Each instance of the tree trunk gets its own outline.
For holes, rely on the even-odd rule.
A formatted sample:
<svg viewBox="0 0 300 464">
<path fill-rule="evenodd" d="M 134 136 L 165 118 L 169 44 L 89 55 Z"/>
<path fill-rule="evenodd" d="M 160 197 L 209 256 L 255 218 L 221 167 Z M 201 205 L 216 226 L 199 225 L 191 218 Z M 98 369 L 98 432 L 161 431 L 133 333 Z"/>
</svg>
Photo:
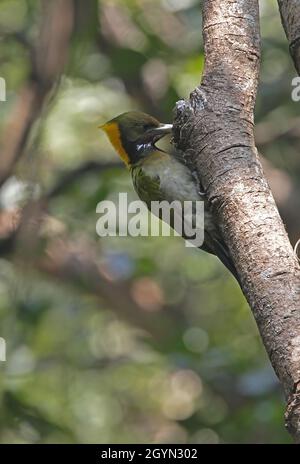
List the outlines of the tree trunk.
<svg viewBox="0 0 300 464">
<path fill-rule="evenodd" d="M 289 42 L 290 53 L 292 57 L 297 71 L 300 76 L 300 4 L 299 0 L 278 0 L 278 3 L 281 16 L 282 22 L 287 38 Z"/>
<path fill-rule="evenodd" d="M 193 164 L 214 215 L 222 230 L 224 239 L 230 250 L 242 284 L 242 288 L 252 310 L 265 346 L 275 371 L 282 384 L 287 400 L 286 424 L 289 430 L 297 441 L 300 435 L 300 269 L 261 167 L 253 137 L 253 115 L 259 72 L 260 48 L 258 0 L 203 0 L 203 32 L 206 63 L 201 85 L 193 91 L 188 101 L 181 100 L 177 103 L 175 121 L 175 142 Z"/>
</svg>

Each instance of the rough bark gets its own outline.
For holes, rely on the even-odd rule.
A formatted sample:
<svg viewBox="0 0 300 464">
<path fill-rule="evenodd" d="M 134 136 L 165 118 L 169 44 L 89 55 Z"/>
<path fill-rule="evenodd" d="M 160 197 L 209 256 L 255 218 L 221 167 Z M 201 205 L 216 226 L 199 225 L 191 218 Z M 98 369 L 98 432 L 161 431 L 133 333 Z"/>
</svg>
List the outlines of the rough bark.
<svg viewBox="0 0 300 464">
<path fill-rule="evenodd" d="M 300 211 L 300 186 L 289 174 L 282 170 L 275 167 L 266 159 L 261 157 L 262 166 L 272 192 L 281 217 L 286 227 L 291 244 L 294 247 L 298 241 L 300 236 L 300 216 L 298 212 Z"/>
<path fill-rule="evenodd" d="M 289 43 L 290 53 L 293 59 L 296 70 L 300 75 L 300 4 L 299 0 L 278 0 L 278 4 L 281 16 L 282 23 Z"/>
<path fill-rule="evenodd" d="M 242 288 L 252 310 L 265 346 L 275 371 L 282 384 L 287 400 L 286 424 L 294 438 L 299 440 L 300 429 L 300 269 L 261 167 L 254 141 L 253 130 L 253 115 L 259 72 L 260 50 L 259 17 L 258 0 L 203 0 L 203 32 L 206 62 L 201 85 L 193 91 L 188 101 L 178 101 L 176 110 L 174 139 L 179 149 L 183 150 L 193 165 L 206 194 L 211 208 L 221 228 L 242 282 Z"/>
</svg>

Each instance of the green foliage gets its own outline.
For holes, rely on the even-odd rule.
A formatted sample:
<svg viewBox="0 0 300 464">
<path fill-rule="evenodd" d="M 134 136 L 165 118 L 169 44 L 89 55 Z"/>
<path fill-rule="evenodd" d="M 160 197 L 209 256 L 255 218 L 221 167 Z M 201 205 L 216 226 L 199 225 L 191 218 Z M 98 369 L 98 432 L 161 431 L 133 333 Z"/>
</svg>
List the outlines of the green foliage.
<svg viewBox="0 0 300 464">
<path fill-rule="evenodd" d="M 180 237 L 100 238 L 95 235 L 96 205 L 100 200 L 115 198 L 119 191 L 126 191 L 136 199 L 127 171 L 117 168 L 104 173 L 88 172 L 51 201 L 48 212 L 55 220 L 54 229 L 65 239 L 79 248 L 83 237 L 93 243 L 99 270 L 112 281 L 125 288 L 137 306 L 136 322 L 122 317 L 122 294 L 118 312 L 110 301 L 90 291 L 89 283 L 81 280 L 71 283 L 62 277 L 56 278 L 4 259 L 0 260 L 0 335 L 7 341 L 7 361 L 0 365 L 0 443 L 134 443 L 138 442 L 159 443 L 287 443 L 291 441 L 284 429 L 282 393 L 265 353 L 254 320 L 241 292 L 233 279 L 215 258 L 197 250 L 186 248 Z M 89 1 L 90 7 L 78 16 L 65 73 L 55 96 L 41 122 L 37 148 L 31 148 L 20 164 L 9 205 L 15 206 L 20 180 L 37 183 L 41 191 L 49 190 L 65 171 L 91 159 L 105 162 L 117 159 L 104 135 L 96 127 L 120 112 L 132 109 L 143 109 L 167 122 L 172 118 L 172 109 L 177 97 L 186 97 L 199 81 L 204 62 L 200 29 L 200 1 L 169 0 L 109 1 Z M 279 127 L 289 128 L 298 113 L 298 106 L 290 98 L 291 82 L 294 72 L 274 1 L 266 1 L 261 3 L 263 43 L 262 73 L 257 106 L 256 119 L 267 139 L 275 138 Z M 1 129 L 29 73 L 30 65 L 28 53 L 12 33 L 24 31 L 29 40 L 35 40 L 41 12 L 39 2 L 5 0 L 0 5 L 0 26 L 3 31 L 0 54 L 1 74 L 7 81 L 8 100 L 1 104 Z M 296 181 L 300 178 L 299 139 L 291 141 L 286 137 L 276 144 L 264 143 L 264 153 L 277 167 L 290 172 Z M 138 323 L 139 319 L 158 322 L 156 336 Z"/>
</svg>

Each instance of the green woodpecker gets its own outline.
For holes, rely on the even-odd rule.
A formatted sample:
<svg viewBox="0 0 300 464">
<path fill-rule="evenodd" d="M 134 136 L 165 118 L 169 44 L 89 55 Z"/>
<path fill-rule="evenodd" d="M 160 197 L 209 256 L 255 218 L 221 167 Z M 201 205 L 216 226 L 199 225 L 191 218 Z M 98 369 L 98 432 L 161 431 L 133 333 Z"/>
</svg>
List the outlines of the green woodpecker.
<svg viewBox="0 0 300 464">
<path fill-rule="evenodd" d="M 172 124 L 163 124 L 150 115 L 140 112 L 130 111 L 116 117 L 99 127 L 104 130 L 113 146 L 130 171 L 134 187 L 140 199 L 146 203 L 150 210 L 151 201 L 160 201 L 165 200 L 169 202 L 178 201 L 205 201 L 204 238 L 203 244 L 200 248 L 212 254 L 216 255 L 238 280 L 237 274 L 228 249 L 222 238 L 220 231 L 214 219 L 200 190 L 196 180 L 191 171 L 185 163 L 183 157 L 170 146 L 170 153 L 165 152 L 156 146 L 156 142 L 166 135 L 172 132 Z"/>
</svg>

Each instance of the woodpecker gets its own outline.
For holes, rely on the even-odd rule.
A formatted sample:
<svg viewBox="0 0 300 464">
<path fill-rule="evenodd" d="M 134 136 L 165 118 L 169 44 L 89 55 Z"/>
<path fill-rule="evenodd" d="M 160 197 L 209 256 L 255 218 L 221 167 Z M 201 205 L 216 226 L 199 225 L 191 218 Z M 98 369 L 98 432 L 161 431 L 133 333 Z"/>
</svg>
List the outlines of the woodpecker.
<svg viewBox="0 0 300 464">
<path fill-rule="evenodd" d="M 114 148 L 127 167 L 130 171 L 134 188 L 140 199 L 145 202 L 150 211 L 152 201 L 161 201 L 165 200 L 169 202 L 176 200 L 180 202 L 204 200 L 204 241 L 200 248 L 209 253 L 216 255 L 235 277 L 239 281 L 238 275 L 230 255 L 229 250 L 224 242 L 219 228 L 212 214 L 209 209 L 205 195 L 201 192 L 196 178 L 186 163 L 183 155 L 175 150 L 170 143 L 170 150 L 166 152 L 155 145 L 165 135 L 172 133 L 172 124 L 162 124 L 155 118 L 145 113 L 136 111 L 131 111 L 119 115 L 99 127 L 105 132 Z"/>
</svg>

